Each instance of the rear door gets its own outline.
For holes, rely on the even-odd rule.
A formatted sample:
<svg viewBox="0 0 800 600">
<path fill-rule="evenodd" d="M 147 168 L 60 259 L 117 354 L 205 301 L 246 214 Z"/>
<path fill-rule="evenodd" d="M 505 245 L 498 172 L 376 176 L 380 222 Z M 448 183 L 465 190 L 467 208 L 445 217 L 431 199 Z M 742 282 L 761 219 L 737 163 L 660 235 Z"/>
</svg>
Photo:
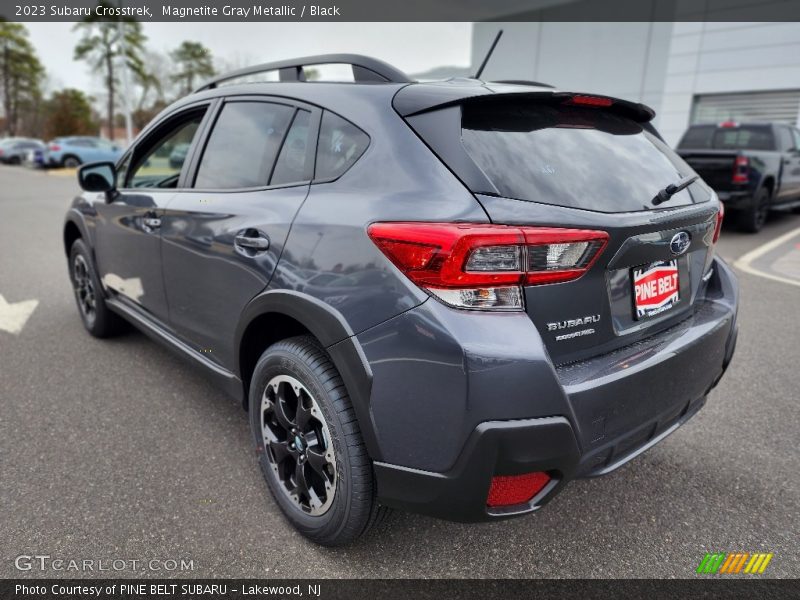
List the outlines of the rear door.
<svg viewBox="0 0 800 600">
<path fill-rule="evenodd" d="M 543 270 L 591 265 L 578 280 L 526 287 L 526 310 L 538 328 L 555 362 L 566 363 L 615 349 L 666 328 L 691 314 L 708 268 L 718 205 L 711 201 L 714 193 L 699 179 L 661 204 L 652 202 L 659 191 L 695 173 L 663 142 L 650 125 L 624 106 L 617 109 L 612 101 L 599 98 L 576 97 L 592 104 L 581 105 L 557 96 L 549 99 L 486 97 L 464 103 L 460 109 L 460 142 L 466 157 L 456 158 L 450 149 L 447 159 L 471 186 L 494 223 L 600 231 L 608 233 L 608 244 L 595 256 L 596 249 L 568 243 L 551 243 L 544 256 L 536 246 L 528 249 L 529 270 Z M 433 121 L 447 121 L 446 115 L 429 115 Z"/>
<path fill-rule="evenodd" d="M 260 97 L 232 97 L 221 104 L 202 146 L 188 158 L 192 165 L 186 189 L 178 191 L 169 204 L 163 220 L 163 267 L 172 328 L 183 341 L 208 358 L 229 369 L 234 365 L 234 333 L 243 309 L 251 299 L 265 288 L 274 273 L 293 219 L 307 195 L 312 174 L 319 115 L 315 108 L 285 100 Z"/>
</svg>

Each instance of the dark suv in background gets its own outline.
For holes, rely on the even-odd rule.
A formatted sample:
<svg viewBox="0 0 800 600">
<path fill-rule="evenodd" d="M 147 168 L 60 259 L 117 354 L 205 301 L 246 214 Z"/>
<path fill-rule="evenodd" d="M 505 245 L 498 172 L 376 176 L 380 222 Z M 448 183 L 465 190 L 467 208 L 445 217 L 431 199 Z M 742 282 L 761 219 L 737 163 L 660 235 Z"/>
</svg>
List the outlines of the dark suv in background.
<svg viewBox="0 0 800 600">
<path fill-rule="evenodd" d="M 699 124 L 689 128 L 678 145 L 678 153 L 717 193 L 723 203 L 734 215 L 741 230 L 754 233 L 762 229 L 770 210 L 800 209 L 800 132 L 797 128 L 781 123 L 741 123 L 727 121 L 719 124 Z"/>
<path fill-rule="evenodd" d="M 730 270 L 714 251 L 723 217 L 717 196 L 653 130 L 649 107 L 612 98 L 558 91 L 542 84 L 484 82 L 467 78 L 416 84 L 392 66 L 363 56 L 335 55 L 264 65 L 227 74 L 164 110 L 117 163 L 86 164 L 78 173 L 84 191 L 68 210 L 63 240 L 80 313 L 88 332 L 101 338 L 118 332 L 124 319 L 198 364 L 249 411 L 257 454 L 270 491 L 289 520 L 305 535 L 322 544 L 345 544 L 368 530 L 392 506 L 459 521 L 491 520 L 532 512 L 548 502 L 573 478 L 607 474 L 664 438 L 697 412 L 730 363 L 736 339 L 737 284 Z M 352 65 L 351 83 L 304 83 L 306 68 L 331 63 Z M 236 79 L 271 70 L 279 72 L 280 82 L 235 84 Z"/>
</svg>

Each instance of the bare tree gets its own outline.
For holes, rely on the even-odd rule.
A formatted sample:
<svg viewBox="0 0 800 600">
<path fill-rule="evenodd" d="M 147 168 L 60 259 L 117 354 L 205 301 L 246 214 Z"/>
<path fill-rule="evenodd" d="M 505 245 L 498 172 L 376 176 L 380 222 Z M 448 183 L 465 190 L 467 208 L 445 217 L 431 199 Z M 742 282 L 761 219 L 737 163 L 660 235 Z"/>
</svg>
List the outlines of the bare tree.
<svg viewBox="0 0 800 600">
<path fill-rule="evenodd" d="M 74 52 L 75 60 L 86 60 L 92 68 L 103 72 L 107 94 L 107 118 L 111 140 L 114 134 L 114 112 L 117 82 L 117 75 L 115 67 L 115 58 L 121 54 L 121 48 L 124 48 L 124 58 L 127 66 L 133 74 L 136 81 L 141 82 L 147 80 L 148 76 L 142 57 L 146 38 L 142 31 L 141 24 L 129 17 L 107 16 L 99 17 L 93 14 L 74 26 L 76 30 L 82 31 L 83 35 Z M 111 9 L 111 4 L 102 0 L 99 4 Z M 119 34 L 121 29 L 125 44 L 120 44 Z M 103 11 L 108 14 L 114 11 Z"/>
</svg>

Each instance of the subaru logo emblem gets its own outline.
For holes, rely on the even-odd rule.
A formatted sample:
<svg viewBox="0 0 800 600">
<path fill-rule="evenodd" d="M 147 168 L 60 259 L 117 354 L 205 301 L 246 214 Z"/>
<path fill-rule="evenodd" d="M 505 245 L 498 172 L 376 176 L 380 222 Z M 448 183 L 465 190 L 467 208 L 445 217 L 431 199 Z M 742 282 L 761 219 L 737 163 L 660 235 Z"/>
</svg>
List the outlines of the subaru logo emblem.
<svg viewBox="0 0 800 600">
<path fill-rule="evenodd" d="M 689 233 L 685 231 L 681 231 L 673 236 L 670 242 L 670 249 L 673 255 L 680 255 L 686 252 L 691 243 L 691 237 Z"/>
</svg>

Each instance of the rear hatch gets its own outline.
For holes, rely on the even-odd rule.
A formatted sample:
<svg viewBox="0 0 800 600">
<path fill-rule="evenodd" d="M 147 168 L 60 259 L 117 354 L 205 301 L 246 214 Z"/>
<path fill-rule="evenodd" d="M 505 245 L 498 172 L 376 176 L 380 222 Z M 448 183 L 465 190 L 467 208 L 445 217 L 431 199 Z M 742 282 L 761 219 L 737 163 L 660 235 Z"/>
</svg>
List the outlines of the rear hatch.
<svg viewBox="0 0 800 600">
<path fill-rule="evenodd" d="M 660 204 L 652 201 L 659 191 L 694 174 L 693 170 L 664 143 L 648 122 L 653 113 L 644 107 L 613 99 L 549 92 L 478 95 L 406 115 L 407 122 L 474 193 L 494 223 L 600 231 L 608 233 L 608 242 L 595 261 L 587 260 L 589 268 L 578 280 L 525 287 L 526 310 L 541 334 L 555 363 L 563 364 L 601 354 L 635 342 L 674 325 L 689 316 L 701 297 L 704 277 L 710 265 L 719 206 L 711 189 L 698 179 Z M 558 244 L 547 251 L 559 253 Z"/>
</svg>

